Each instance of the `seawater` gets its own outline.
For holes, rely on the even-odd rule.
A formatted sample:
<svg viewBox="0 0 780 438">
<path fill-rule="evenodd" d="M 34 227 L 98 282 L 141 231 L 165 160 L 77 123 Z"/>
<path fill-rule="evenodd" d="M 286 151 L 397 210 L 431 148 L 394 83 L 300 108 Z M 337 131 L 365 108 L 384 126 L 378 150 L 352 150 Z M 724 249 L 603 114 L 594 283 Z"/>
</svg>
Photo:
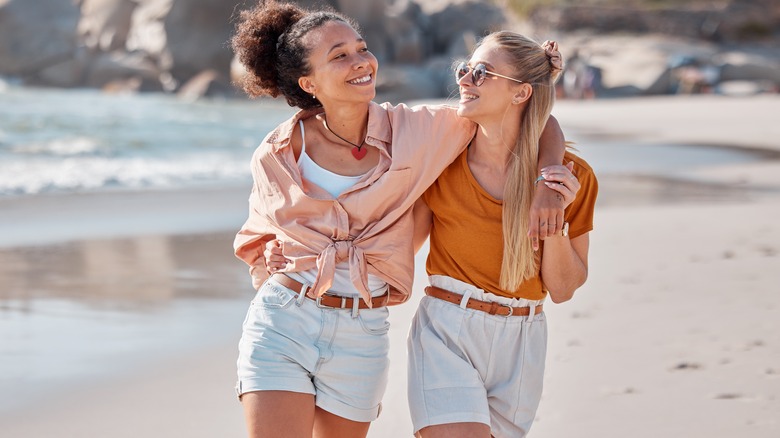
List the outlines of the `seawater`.
<svg viewBox="0 0 780 438">
<path fill-rule="evenodd" d="M 0 197 L 45 194 L 95 192 L 120 189 L 176 189 L 195 185 L 204 186 L 245 185 L 250 179 L 249 162 L 254 149 L 275 126 L 292 115 L 295 110 L 280 100 L 215 100 L 187 101 L 163 94 L 110 95 L 94 90 L 73 90 L 0 87 Z M 589 138 L 569 129 L 564 122 L 563 128 L 568 138 L 575 141 L 578 151 L 600 175 L 615 173 L 624 174 L 668 175 L 691 167 L 756 161 L 757 157 L 742 150 L 643 143 L 641 139 L 611 140 Z"/>
<path fill-rule="evenodd" d="M 0 249 L 0 418 L 55 394 L 64 394 L 132 373 L 139 366 L 152 366 L 168 357 L 227 342 L 237 342 L 243 316 L 252 293 L 245 267 L 231 256 L 232 234 L 172 237 L 159 232 L 166 218 L 157 211 L 149 217 L 158 232 L 132 239 L 88 240 L 42 248 Z M 184 101 L 165 95 L 112 96 L 89 90 L 52 90 L 9 88 L 0 90 L 0 198 L 119 190 L 174 189 L 194 186 L 244 185 L 250 180 L 249 163 L 253 151 L 266 134 L 295 111 L 279 101 Z M 599 175 L 626 172 L 657 174 L 703 165 L 756 160 L 747 154 L 674 145 L 655 145 L 579 138 L 573 132 L 577 147 Z M 104 202 L 98 209 L 85 208 L 90 219 L 57 211 L 57 221 L 28 217 L 15 220 L 40 235 L 55 222 L 66 227 L 62 234 L 78 238 L 70 227 L 93 229 L 114 224 L 127 228 L 127 216 L 120 221 L 102 214 L 118 204 Z M 191 217 L 204 218 L 204 211 L 183 210 Z M 11 232 L 1 226 L 0 233 L 19 234 L 18 226 Z M 425 253 L 416 262 L 420 274 Z M 10 212 L 0 211 L 0 223 Z"/>
<path fill-rule="evenodd" d="M 179 231 L 193 232 L 204 228 L 202 221 L 225 224 L 227 200 L 202 210 L 192 199 L 193 192 L 179 189 L 242 186 L 240 216 L 245 217 L 245 200 L 251 178 L 249 163 L 254 150 L 272 129 L 295 112 L 286 103 L 273 100 L 207 100 L 191 102 L 161 94 L 109 95 L 97 91 L 0 87 L 0 199 L 13 201 L 0 205 L 0 239 L 19 238 L 22 245 L 30 240 L 24 236 L 61 236 L 52 246 L 0 248 L 0 417 L 40 402 L 43 396 L 84 389 L 179 355 L 227 342 L 237 342 L 241 323 L 252 293 L 245 267 L 231 255 L 232 234 L 175 237 L 167 235 L 164 223 L 179 221 Z M 32 214 L 17 204 L 44 197 L 66 200 L 53 215 Z M 140 238 L 78 240 L 82 231 L 92 237 L 96 230 L 107 229 L 106 236 L 116 235 L 117 228 L 140 230 Z M 182 206 L 166 209 L 133 196 L 139 191 L 154 191 Z M 97 197 L 97 204 L 76 212 L 70 206 Z M 115 206 L 127 204 L 138 206 L 132 215 Z M 111 199 L 116 190 L 129 192 L 120 200 Z M 96 196 L 59 196 L 86 193 Z"/>
<path fill-rule="evenodd" d="M 110 95 L 92 90 L 35 89 L 10 87 L 0 91 L 0 196 L 21 196 L 48 193 L 78 193 L 114 189 L 167 189 L 200 184 L 219 185 L 245 182 L 250 179 L 249 164 L 252 153 L 268 132 L 295 112 L 286 103 L 274 100 L 218 100 L 188 101 L 164 94 Z"/>
</svg>

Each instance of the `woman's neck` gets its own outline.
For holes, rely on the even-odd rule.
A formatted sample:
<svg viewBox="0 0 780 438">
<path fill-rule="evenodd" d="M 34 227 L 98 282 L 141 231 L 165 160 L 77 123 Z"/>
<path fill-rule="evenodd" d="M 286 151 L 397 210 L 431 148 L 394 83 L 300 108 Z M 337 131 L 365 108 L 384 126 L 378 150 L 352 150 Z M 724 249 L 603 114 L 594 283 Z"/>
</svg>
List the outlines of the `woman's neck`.
<svg viewBox="0 0 780 438">
<path fill-rule="evenodd" d="M 515 145 L 518 139 L 520 130 L 519 123 L 499 123 L 490 124 L 480 124 L 475 137 L 472 143 L 472 147 L 469 152 L 469 159 L 470 161 L 484 164 L 496 169 L 504 169 L 513 153 Z"/>
<path fill-rule="evenodd" d="M 327 121 L 327 126 L 331 131 L 335 132 L 340 136 L 356 144 L 360 143 L 364 140 L 367 133 L 368 109 L 368 104 L 362 105 L 335 105 L 331 107 L 324 108 L 325 112 L 319 116 L 323 122 Z"/>
</svg>

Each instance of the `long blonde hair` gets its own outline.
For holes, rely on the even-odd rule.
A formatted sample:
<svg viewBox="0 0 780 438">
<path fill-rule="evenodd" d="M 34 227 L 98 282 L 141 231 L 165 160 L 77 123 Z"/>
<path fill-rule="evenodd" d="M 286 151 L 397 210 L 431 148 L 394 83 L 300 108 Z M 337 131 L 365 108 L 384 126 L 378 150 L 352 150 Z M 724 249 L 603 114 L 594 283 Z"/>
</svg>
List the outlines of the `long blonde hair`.
<svg viewBox="0 0 780 438">
<path fill-rule="evenodd" d="M 507 167 L 508 175 L 503 194 L 503 257 L 499 283 L 501 288 L 508 291 L 515 291 L 522 282 L 538 274 L 539 255 L 534 253 L 531 239 L 527 236 L 531 203 L 534 195 L 534 182 L 537 176 L 539 140 L 548 119 L 555 100 L 554 84 L 559 73 L 558 69 L 553 68 L 544 48 L 538 43 L 517 33 L 506 31 L 499 31 L 486 36 L 479 45 L 491 43 L 496 45 L 504 51 L 514 72 L 513 76 L 531 85 L 533 90 L 520 121 L 520 133 Z"/>
</svg>

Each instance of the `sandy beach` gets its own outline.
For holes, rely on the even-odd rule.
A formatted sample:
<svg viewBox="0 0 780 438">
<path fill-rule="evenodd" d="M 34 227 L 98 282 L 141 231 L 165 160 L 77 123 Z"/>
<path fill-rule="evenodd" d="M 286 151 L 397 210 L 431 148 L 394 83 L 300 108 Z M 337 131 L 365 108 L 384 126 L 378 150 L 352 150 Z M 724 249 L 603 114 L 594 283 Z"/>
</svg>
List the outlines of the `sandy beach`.
<svg viewBox="0 0 780 438">
<path fill-rule="evenodd" d="M 600 193 L 591 240 L 589 280 L 567 304 L 545 306 L 550 331 L 544 394 L 531 437 L 743 437 L 767 438 L 780 436 L 780 262 L 780 231 L 775 216 L 780 212 L 780 100 L 777 96 L 737 97 L 700 96 L 557 102 L 554 112 L 567 135 L 598 173 Z M 244 437 L 242 410 L 233 393 L 236 347 L 245 310 L 253 294 L 244 265 L 232 257 L 232 236 L 245 217 L 247 188 L 211 190 L 0 199 L 0 353 L 0 437 Z M 425 283 L 425 249 L 418 255 L 413 301 L 391 310 L 391 377 L 381 417 L 371 426 L 369 438 L 412 436 L 406 401 L 405 339 L 408 326 Z"/>
</svg>

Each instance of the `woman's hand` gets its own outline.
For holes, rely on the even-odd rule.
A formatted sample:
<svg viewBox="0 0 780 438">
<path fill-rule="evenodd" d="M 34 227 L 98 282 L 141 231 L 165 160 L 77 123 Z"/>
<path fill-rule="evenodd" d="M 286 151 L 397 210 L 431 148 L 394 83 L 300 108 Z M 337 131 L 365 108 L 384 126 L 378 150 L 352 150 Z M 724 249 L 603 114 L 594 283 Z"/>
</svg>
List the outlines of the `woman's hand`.
<svg viewBox="0 0 780 438">
<path fill-rule="evenodd" d="M 542 169 L 543 182 L 550 190 L 537 189 L 532 204 L 530 214 L 530 223 L 528 235 L 532 240 L 532 244 L 535 251 L 539 249 L 539 240 L 560 233 L 564 222 L 564 209 L 573 202 L 580 187 L 580 183 L 573 173 L 573 161 L 565 165 L 556 165 L 548 166 Z"/>
<path fill-rule="evenodd" d="M 530 218 L 528 236 L 531 238 L 534 251 L 539 250 L 539 241 L 562 231 L 564 212 L 563 198 L 561 194 L 554 190 L 537 186 L 530 210 Z"/>
<path fill-rule="evenodd" d="M 263 254 L 266 262 L 266 268 L 269 275 L 274 273 L 286 267 L 287 263 L 291 262 L 285 258 L 283 254 L 283 241 L 276 239 L 266 242 L 266 248 Z"/>
<path fill-rule="evenodd" d="M 568 207 L 575 199 L 577 193 L 581 186 L 573 171 L 574 162 L 570 162 L 565 165 L 558 165 L 548 166 L 541 170 L 545 185 L 560 194 L 563 198 L 563 208 Z"/>
</svg>

